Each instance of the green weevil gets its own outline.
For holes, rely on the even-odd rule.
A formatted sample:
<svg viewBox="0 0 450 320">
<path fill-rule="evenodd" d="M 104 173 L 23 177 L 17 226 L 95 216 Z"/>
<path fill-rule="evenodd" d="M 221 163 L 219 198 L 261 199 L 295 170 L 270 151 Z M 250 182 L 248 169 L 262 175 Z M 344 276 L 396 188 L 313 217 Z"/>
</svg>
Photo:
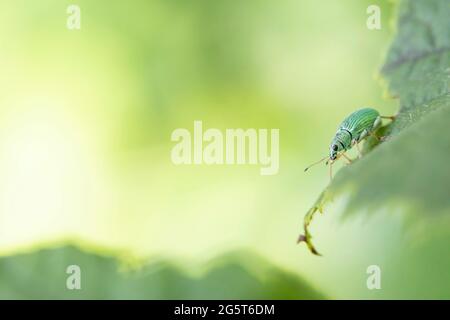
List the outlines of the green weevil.
<svg viewBox="0 0 450 320">
<path fill-rule="evenodd" d="M 393 120 L 394 116 L 381 116 L 378 111 L 372 108 L 362 108 L 350 114 L 340 125 L 330 145 L 329 155 L 307 167 L 304 171 L 306 171 L 311 167 L 325 160 L 327 160 L 326 164 L 330 164 L 330 180 L 332 177 L 332 164 L 342 156 L 346 159 L 349 164 L 353 161 L 344 153 L 346 152 L 356 145 L 360 158 L 362 155 L 358 143 L 370 135 L 379 140 L 381 139 L 375 135 L 375 131 L 382 125 L 382 119 L 389 119 Z"/>
<path fill-rule="evenodd" d="M 323 158 L 309 166 L 304 170 L 306 171 L 311 167 L 325 160 L 327 165 L 330 164 L 330 181 L 332 178 L 332 167 L 333 163 L 343 156 L 350 164 L 352 161 L 345 153 L 354 146 L 356 146 L 360 158 L 362 155 L 359 146 L 359 142 L 371 135 L 379 141 L 382 139 L 375 135 L 375 133 L 382 124 L 382 119 L 387 119 L 394 120 L 396 116 L 381 116 L 378 111 L 372 108 L 362 108 L 350 114 L 340 125 L 330 144 L 329 150 L 329 154 Z M 312 219 L 313 215 L 317 210 L 321 211 L 321 208 L 314 207 L 306 214 L 304 224 L 305 235 L 300 235 L 298 242 L 305 242 L 312 253 L 319 255 L 313 246 L 310 239 L 311 237 L 308 231 L 308 226 Z"/>
</svg>

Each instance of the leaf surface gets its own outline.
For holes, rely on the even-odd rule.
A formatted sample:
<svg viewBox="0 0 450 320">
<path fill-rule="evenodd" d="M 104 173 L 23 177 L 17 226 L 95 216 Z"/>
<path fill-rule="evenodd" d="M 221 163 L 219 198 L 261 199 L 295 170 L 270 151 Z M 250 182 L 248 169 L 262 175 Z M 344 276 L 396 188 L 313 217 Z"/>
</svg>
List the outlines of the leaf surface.
<svg viewBox="0 0 450 320">
<path fill-rule="evenodd" d="M 445 0 L 405 0 L 400 3 L 398 10 L 397 33 L 387 55 L 381 74 L 387 82 L 390 95 L 398 98 L 400 106 L 395 120 L 381 128 L 378 133 L 387 139 L 379 144 L 371 138 L 366 141 L 364 148 L 366 153 L 363 158 L 340 170 L 331 183 L 323 192 L 305 217 L 305 235 L 298 240 L 305 240 L 312 252 L 317 253 L 312 243 L 308 227 L 315 213 L 320 210 L 332 198 L 346 194 L 350 196 L 345 208 L 346 215 L 364 210 L 371 212 L 382 207 L 399 205 L 409 217 L 426 218 L 440 216 L 450 212 L 450 169 L 448 165 L 450 157 L 450 18 L 450 2 Z"/>
</svg>

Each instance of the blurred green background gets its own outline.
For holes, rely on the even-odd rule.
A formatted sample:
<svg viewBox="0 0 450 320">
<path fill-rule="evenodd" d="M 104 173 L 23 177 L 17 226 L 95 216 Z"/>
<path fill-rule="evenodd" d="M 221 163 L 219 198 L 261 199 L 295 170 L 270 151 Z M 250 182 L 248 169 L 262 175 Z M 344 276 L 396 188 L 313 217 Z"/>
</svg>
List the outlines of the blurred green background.
<svg viewBox="0 0 450 320">
<path fill-rule="evenodd" d="M 311 298 L 380 298 L 449 297 L 447 287 L 437 287 L 417 278 L 434 270 L 428 265 L 414 272 L 416 253 L 423 251 L 404 239 L 401 219 L 381 215 L 368 219 L 338 220 L 339 200 L 314 222 L 315 240 L 325 257 L 313 257 L 304 246 L 295 244 L 304 214 L 328 181 L 328 170 L 321 165 L 305 174 L 304 167 L 326 154 L 330 140 L 343 117 L 361 106 L 373 106 L 383 114 L 395 114 L 398 102 L 387 99 L 377 73 L 394 33 L 391 22 L 395 15 L 395 4 L 389 1 L 334 0 L 323 2 L 308 0 L 271 0 L 223 1 L 198 0 L 76 1 L 81 9 L 81 30 L 71 31 L 66 28 L 66 7 L 73 2 L 50 0 L 20 0 L 0 3 L 0 132 L 0 254 L 0 279 L 5 279 L 0 286 L 1 297 L 77 297 L 67 290 L 55 291 L 41 282 L 39 293 L 27 287 L 45 267 L 49 283 L 65 282 L 65 260 L 95 268 L 99 274 L 111 272 L 111 266 L 95 265 L 97 255 L 118 257 L 121 264 L 141 265 L 144 261 L 171 261 L 190 277 L 183 281 L 177 273 L 146 268 L 146 289 L 165 283 L 165 291 L 121 290 L 122 278 L 93 276 L 89 284 L 107 292 L 117 283 L 116 294 L 98 294 L 85 288 L 82 297 L 159 298 L 171 297 L 192 298 L 222 297 Z M 280 172 L 273 176 L 259 176 L 259 166 L 175 166 L 170 160 L 171 132 L 178 127 L 192 130 L 193 120 L 202 120 L 204 128 L 280 128 Z M 371 31 L 366 28 L 367 7 L 373 3 L 381 6 L 382 30 Z M 383 269 L 382 290 L 367 290 L 367 266 L 375 264 Z M 42 248 L 53 248 L 68 243 L 82 248 L 84 255 L 71 247 L 55 249 L 56 262 L 40 263 L 47 252 L 31 253 Z M 218 260 L 229 270 L 212 277 Z M 236 291 L 224 291 L 224 286 L 232 283 Z M 198 290 L 191 291 L 193 279 L 197 279 Z M 29 253 L 29 260 L 12 255 Z M 268 281 L 279 274 L 283 280 Z"/>
</svg>

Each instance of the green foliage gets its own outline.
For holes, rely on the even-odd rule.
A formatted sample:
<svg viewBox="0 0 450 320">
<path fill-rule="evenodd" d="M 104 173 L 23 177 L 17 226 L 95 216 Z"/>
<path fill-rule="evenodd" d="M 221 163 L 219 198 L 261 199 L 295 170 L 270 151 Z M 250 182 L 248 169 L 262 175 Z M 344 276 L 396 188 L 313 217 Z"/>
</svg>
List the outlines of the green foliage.
<svg viewBox="0 0 450 320">
<path fill-rule="evenodd" d="M 362 210 L 373 211 L 382 207 L 397 205 L 410 217 L 414 216 L 416 221 L 441 216 L 450 211 L 450 171 L 447 164 L 450 157 L 450 95 L 449 90 L 450 66 L 450 3 L 445 0 L 433 0 L 428 1 L 410 0 L 401 2 L 398 12 L 397 35 L 389 51 L 381 73 L 387 81 L 390 94 L 399 98 L 400 108 L 394 122 L 383 127 L 380 132 L 387 140 L 371 150 L 377 144 L 370 140 L 366 142 L 365 151 L 371 151 L 352 165 L 342 168 L 305 217 L 305 234 L 307 243 L 312 252 L 311 236 L 307 229 L 315 212 L 322 209 L 323 205 L 331 198 L 345 194 L 351 189 L 351 195 L 345 209 L 346 214 Z"/>
<path fill-rule="evenodd" d="M 296 276 L 281 270 L 259 257 L 245 252 L 236 252 L 214 259 L 206 272 L 198 277 L 187 274 L 171 262 L 156 262 L 144 267 L 138 271 L 119 272 L 119 263 L 114 258 L 86 253 L 72 246 L 67 246 L 59 248 L 43 250 L 27 254 L 0 258 L 0 299 L 323 299 L 322 295 Z M 66 274 L 67 266 L 78 265 L 81 270 L 81 290 L 68 290 L 65 283 L 70 274 Z"/>
</svg>

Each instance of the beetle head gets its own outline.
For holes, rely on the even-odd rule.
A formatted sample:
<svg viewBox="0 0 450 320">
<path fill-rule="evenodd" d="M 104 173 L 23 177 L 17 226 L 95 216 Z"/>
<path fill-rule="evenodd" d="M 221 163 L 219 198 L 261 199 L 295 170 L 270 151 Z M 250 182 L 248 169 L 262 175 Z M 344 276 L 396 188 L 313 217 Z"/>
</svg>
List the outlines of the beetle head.
<svg viewBox="0 0 450 320">
<path fill-rule="evenodd" d="M 330 147 L 330 160 L 335 160 L 337 158 L 337 154 L 339 150 L 339 148 L 338 144 L 334 143 L 332 143 Z"/>
</svg>

